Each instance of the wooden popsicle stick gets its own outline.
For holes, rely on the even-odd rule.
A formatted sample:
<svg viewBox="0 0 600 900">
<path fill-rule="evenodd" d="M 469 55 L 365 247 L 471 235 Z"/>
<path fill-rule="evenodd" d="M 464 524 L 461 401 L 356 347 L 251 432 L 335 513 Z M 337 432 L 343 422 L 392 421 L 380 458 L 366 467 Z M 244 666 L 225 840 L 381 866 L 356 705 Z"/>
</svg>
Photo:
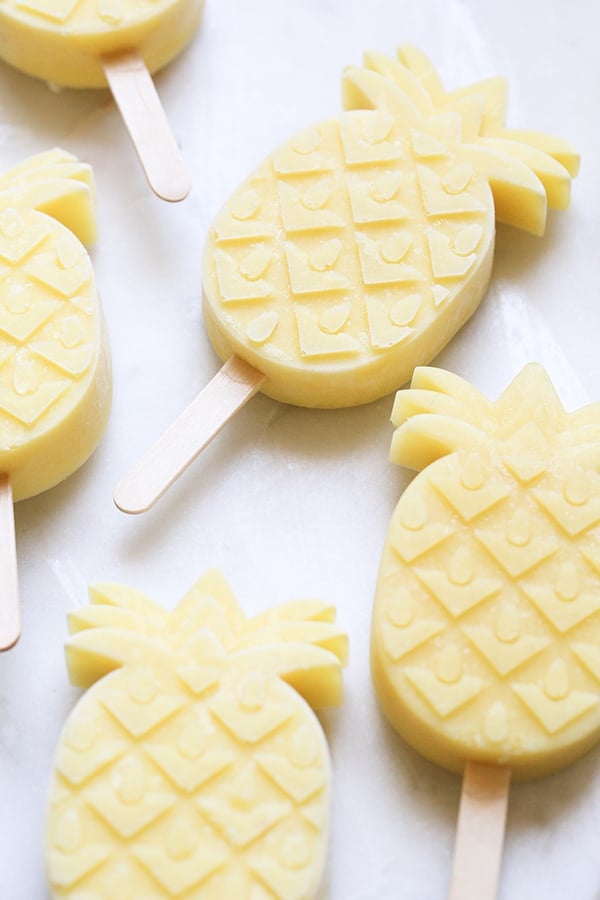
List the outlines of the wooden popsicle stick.
<svg viewBox="0 0 600 900">
<path fill-rule="evenodd" d="M 464 773 L 455 844 L 453 868 L 449 900 L 492 900 L 496 899 L 503 849 L 511 771 L 505 767 L 468 762 Z"/>
<path fill-rule="evenodd" d="M 265 379 L 264 375 L 236 356 L 232 356 L 221 369 L 128 474 L 117 485 L 114 492 L 114 502 L 121 511 L 131 514 L 144 513 L 157 501 L 244 404 L 257 392 Z"/>
<path fill-rule="evenodd" d="M 0 474 L 0 651 L 10 650 L 20 638 L 20 618 L 14 520 L 13 500 L 10 480 L 7 475 Z"/>
<path fill-rule="evenodd" d="M 169 202 L 180 202 L 190 193 L 191 185 L 186 166 L 171 130 L 152 78 L 144 62 L 137 52 L 130 51 L 102 59 L 104 71 L 112 93 L 121 113 L 151 188 L 158 197 Z"/>
</svg>

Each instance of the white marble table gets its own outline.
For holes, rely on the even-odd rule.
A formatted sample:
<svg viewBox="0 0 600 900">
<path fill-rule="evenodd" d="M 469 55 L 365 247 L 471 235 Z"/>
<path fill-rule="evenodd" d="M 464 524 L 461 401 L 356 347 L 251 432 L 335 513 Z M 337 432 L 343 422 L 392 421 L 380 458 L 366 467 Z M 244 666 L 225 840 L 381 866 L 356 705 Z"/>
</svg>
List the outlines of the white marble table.
<svg viewBox="0 0 600 900">
<path fill-rule="evenodd" d="M 600 397 L 600 254 L 599 7 L 594 2 L 455 0 L 303 0 L 208 0 L 203 27 L 189 51 L 158 78 L 159 89 L 193 175 L 194 191 L 185 203 L 171 208 L 151 196 L 108 93 L 52 93 L 42 84 L 0 65 L 0 168 L 58 143 L 93 164 L 98 185 L 100 238 L 92 254 L 111 335 L 115 382 L 114 410 L 104 441 L 90 463 L 61 486 L 16 508 L 24 631 L 19 646 L 0 660 L 0 894 L 4 900 L 45 900 L 42 848 L 45 793 L 54 743 L 78 692 L 68 686 L 62 654 L 66 610 L 85 601 L 88 582 L 121 579 L 171 606 L 206 567 L 221 566 L 249 613 L 297 596 L 320 596 L 336 603 L 353 645 L 344 707 L 323 716 L 335 762 L 335 801 L 330 883 L 330 900 L 437 900 L 444 897 L 450 865 L 460 782 L 419 758 L 399 740 L 379 714 L 369 679 L 368 636 L 372 595 L 382 541 L 405 476 L 388 463 L 390 398 L 349 411 L 321 412 L 290 408 L 259 396 L 216 441 L 164 500 L 144 518 L 126 518 L 112 506 L 112 483 L 218 368 L 201 319 L 199 260 L 205 230 L 223 200 L 266 153 L 296 129 L 339 111 L 339 73 L 368 47 L 390 52 L 403 40 L 420 44 L 437 63 L 448 87 L 502 72 L 510 81 L 509 123 L 566 135 L 582 150 L 583 164 L 568 213 L 552 216 L 543 241 L 500 228 L 492 288 L 476 316 L 438 359 L 494 396 L 530 358 L 545 363 L 569 408 Z M 594 900 L 600 896 L 600 750 L 560 775 L 512 790 L 501 900 Z"/>
</svg>

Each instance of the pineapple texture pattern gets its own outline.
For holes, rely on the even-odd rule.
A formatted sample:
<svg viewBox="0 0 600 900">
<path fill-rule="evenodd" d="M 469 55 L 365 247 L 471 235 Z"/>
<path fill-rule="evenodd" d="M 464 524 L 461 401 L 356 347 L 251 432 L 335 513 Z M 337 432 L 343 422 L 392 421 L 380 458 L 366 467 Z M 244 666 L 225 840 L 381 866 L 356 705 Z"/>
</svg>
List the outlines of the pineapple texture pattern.
<svg viewBox="0 0 600 900">
<path fill-rule="evenodd" d="M 329 816 L 330 762 L 324 735 L 310 706 L 338 703 L 341 696 L 340 668 L 346 657 L 346 640 L 333 623 L 333 610 L 314 600 L 291 603 L 248 620 L 244 617 L 221 576 L 213 571 L 206 574 L 170 615 L 134 590 L 110 584 L 91 591 L 93 605 L 73 614 L 67 654 L 72 680 L 83 687 L 101 679 L 80 701 L 66 724 L 55 759 L 47 832 L 47 862 L 53 897 L 102 900 L 178 898 L 201 900 L 244 898 L 251 900 L 298 900 L 315 897 L 323 876 Z"/>
<path fill-rule="evenodd" d="M 89 456 L 100 438 L 110 408 L 110 367 L 107 348 L 102 337 L 102 320 L 90 258 L 74 231 L 87 241 L 95 237 L 94 195 L 91 169 L 59 149 L 28 159 L 0 179 L 0 469 L 10 476 L 16 500 L 48 488 L 69 475 Z"/>
<path fill-rule="evenodd" d="M 299 133 L 275 152 L 224 206 L 211 229 L 204 255 L 205 316 L 209 333 L 221 358 L 238 354 L 267 375 L 264 391 L 279 399 L 308 406 L 346 406 L 373 400 L 406 382 L 415 366 L 432 358 L 474 311 L 487 287 L 492 263 L 495 216 L 529 230 L 543 232 L 547 204 L 563 207 L 568 203 L 570 176 L 576 169 L 576 157 L 564 144 L 548 137 L 503 129 L 505 82 L 495 78 L 455 93 L 445 93 L 431 64 L 412 48 L 401 48 L 398 61 L 368 53 L 364 69 L 350 68 L 344 75 L 344 99 L 347 110 L 339 117 Z"/>
<path fill-rule="evenodd" d="M 92 267 L 88 254 L 73 234 L 51 218 L 31 210 L 9 209 L 0 211 L 0 452 L 31 439 L 48 426 L 48 421 L 62 415 L 73 403 L 73 395 L 80 394 L 98 351 L 97 306 Z"/>
<path fill-rule="evenodd" d="M 541 366 L 528 366 L 495 404 L 488 401 L 463 380 L 439 370 L 417 369 L 411 389 L 398 393 L 392 421 L 398 426 L 391 451 L 394 461 L 422 471 L 404 493 L 394 513 L 381 562 L 373 624 L 372 653 L 374 680 L 384 709 L 397 730 L 423 754 L 442 765 L 459 771 L 469 758 L 513 767 L 516 777 L 534 777 L 561 768 L 591 747 L 600 734 L 600 485 L 600 403 L 567 415 Z"/>
</svg>

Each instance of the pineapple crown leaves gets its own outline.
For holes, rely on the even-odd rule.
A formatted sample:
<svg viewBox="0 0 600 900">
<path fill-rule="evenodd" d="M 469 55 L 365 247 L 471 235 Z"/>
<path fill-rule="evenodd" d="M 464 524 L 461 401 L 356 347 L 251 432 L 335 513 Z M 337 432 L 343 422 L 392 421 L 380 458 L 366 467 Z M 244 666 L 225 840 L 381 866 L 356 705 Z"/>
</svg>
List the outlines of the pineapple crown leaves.
<svg viewBox="0 0 600 900">
<path fill-rule="evenodd" d="M 74 155 L 58 148 L 28 158 L 0 177 L 0 210 L 15 208 L 35 209 L 57 220 L 75 234 L 84 245 L 88 246 L 95 242 L 97 236 L 95 203 L 96 196 L 91 166 L 80 162 Z"/>
<path fill-rule="evenodd" d="M 90 604 L 68 614 L 70 637 L 66 645 L 66 657 L 70 679 L 76 686 L 87 687 L 119 667 L 149 665 L 176 671 L 197 667 L 238 674 L 256 672 L 281 678 L 292 686 L 314 707 L 337 705 L 341 700 L 341 668 L 347 663 L 348 639 L 335 624 L 335 609 L 317 600 L 292 601 L 251 618 L 245 617 L 224 577 L 216 570 L 209 570 L 191 589 L 172 612 L 168 612 L 138 591 L 118 584 L 101 584 L 90 589 Z"/>
<path fill-rule="evenodd" d="M 386 111 L 400 119 L 407 128 L 427 131 L 446 145 L 460 144 L 460 158 L 488 179 L 493 194 L 497 220 L 539 235 L 545 231 L 547 208 L 564 209 L 569 205 L 571 180 L 578 172 L 579 156 L 566 141 L 543 133 L 505 128 L 507 89 L 505 80 L 499 77 L 489 78 L 458 90 L 446 92 L 435 69 L 425 55 L 412 46 L 401 46 L 395 59 L 376 52 L 366 52 L 363 67 L 349 67 L 344 71 L 342 87 L 344 109 L 377 109 Z"/>
<path fill-rule="evenodd" d="M 555 448 L 575 462 L 588 460 L 600 465 L 600 403 L 591 404 L 572 413 L 566 412 L 545 370 L 539 364 L 531 363 L 524 368 L 496 401 L 490 401 L 465 380 L 447 371 L 431 367 L 420 367 L 415 370 L 410 388 L 397 392 L 391 418 L 396 428 L 392 441 L 390 456 L 392 461 L 408 468 L 422 470 L 439 458 L 462 449 L 480 449 L 491 440 L 508 445 L 515 453 L 546 456 L 552 454 Z"/>
</svg>

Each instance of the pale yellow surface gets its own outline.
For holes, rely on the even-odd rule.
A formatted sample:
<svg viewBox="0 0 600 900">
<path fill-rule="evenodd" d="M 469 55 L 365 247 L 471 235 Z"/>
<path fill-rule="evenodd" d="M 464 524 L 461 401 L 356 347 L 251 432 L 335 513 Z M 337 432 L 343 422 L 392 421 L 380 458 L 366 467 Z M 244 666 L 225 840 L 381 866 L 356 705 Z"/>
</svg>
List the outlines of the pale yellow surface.
<svg viewBox="0 0 600 900">
<path fill-rule="evenodd" d="M 380 567 L 372 631 L 372 669 L 379 698 L 387 716 L 406 741 L 436 763 L 459 772 L 468 758 L 512 767 L 517 778 L 534 778 L 560 769 L 587 751 L 600 736 L 600 403 L 566 414 L 543 368 L 533 364 L 525 368 L 495 404 L 458 377 L 437 369 L 417 369 L 411 389 L 398 392 L 392 420 L 397 427 L 392 447 L 393 461 L 422 471 L 407 488 L 393 514 Z"/>
<path fill-rule="evenodd" d="M 0 471 L 9 475 L 15 500 L 25 499 L 51 487 L 73 473 L 88 457 L 99 442 L 108 417 L 111 395 L 110 361 L 90 257 L 76 236 L 56 219 L 29 207 L 38 206 L 65 220 L 82 236 L 92 237 L 95 233 L 91 170 L 57 149 L 29 160 L 0 179 Z"/>
<path fill-rule="evenodd" d="M 0 4 L 0 58 L 26 73 L 59 85 L 78 88 L 99 88 L 107 85 L 102 65 L 102 57 L 128 50 L 137 50 L 152 73 L 171 61 L 191 39 L 199 23 L 203 7 L 203 0 L 3 0 Z"/>
<path fill-rule="evenodd" d="M 203 260 L 204 312 L 208 333 L 221 360 L 236 353 L 266 375 L 263 391 L 276 399 L 303 406 L 342 407 L 368 402 L 395 390 L 409 379 L 414 367 L 432 359 L 472 314 L 486 292 L 491 270 L 496 219 L 539 234 L 543 233 L 548 205 L 562 209 L 568 205 L 571 175 L 576 174 L 578 159 L 567 143 L 544 135 L 504 129 L 505 82 L 494 79 L 446 94 L 429 62 L 413 48 L 401 48 L 397 61 L 373 52 L 365 56 L 365 68 L 348 68 L 343 79 L 345 113 L 299 133 L 272 154 L 223 207 L 209 233 Z"/>
<path fill-rule="evenodd" d="M 220 573 L 208 571 L 170 614 L 134 590 L 118 585 L 101 585 L 91 590 L 92 605 L 71 613 L 67 659 L 72 683 L 86 687 L 98 681 L 72 711 L 58 746 L 50 791 L 46 841 L 48 874 L 53 898 L 112 900 L 179 898 L 183 900 L 310 900 L 316 896 L 324 874 L 330 799 L 330 756 L 320 724 L 310 708 L 341 702 L 341 666 L 346 662 L 347 640 L 334 624 L 335 610 L 317 601 L 296 601 L 247 620 Z"/>
</svg>

